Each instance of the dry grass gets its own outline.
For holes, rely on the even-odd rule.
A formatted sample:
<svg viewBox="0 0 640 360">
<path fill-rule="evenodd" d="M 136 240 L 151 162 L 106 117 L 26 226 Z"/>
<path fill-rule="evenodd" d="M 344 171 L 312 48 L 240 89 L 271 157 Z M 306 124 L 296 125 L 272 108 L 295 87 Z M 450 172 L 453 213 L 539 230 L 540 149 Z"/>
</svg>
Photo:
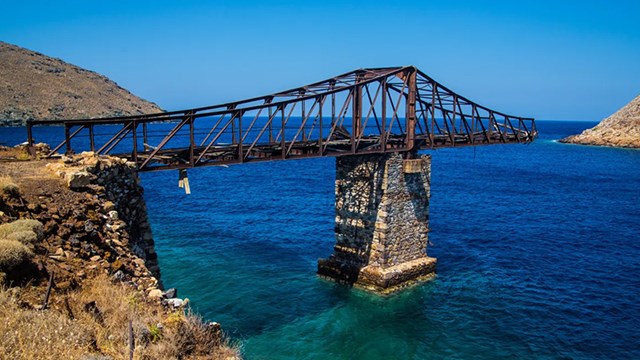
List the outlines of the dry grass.
<svg viewBox="0 0 640 360">
<path fill-rule="evenodd" d="M 79 322 L 70 320 L 60 313 L 53 311 L 44 312 L 20 308 L 14 298 L 6 291 L 1 291 L 0 296 L 0 334 L 0 358 L 7 359 L 79 359 L 82 355 L 90 352 L 92 342 L 91 335 L 91 329 Z"/>
<path fill-rule="evenodd" d="M 6 194 L 14 196 L 19 196 L 20 194 L 20 190 L 18 186 L 14 183 L 14 181 L 11 177 L 5 176 L 1 176 L 0 179 L 0 190 Z"/>
<path fill-rule="evenodd" d="M 128 321 L 132 321 L 136 346 L 134 359 L 234 359 L 239 358 L 237 349 L 230 348 L 223 336 L 215 329 L 205 324 L 198 318 L 181 310 L 171 313 L 156 303 L 147 303 L 136 290 L 120 283 L 114 284 L 105 275 L 86 282 L 82 289 L 65 295 L 52 294 L 51 308 L 45 311 L 21 309 L 18 305 L 17 296 L 10 296 L 7 290 L 0 292 L 0 340 L 0 358 L 41 359 L 76 359 L 88 355 L 105 355 L 117 359 L 128 359 Z M 65 304 L 65 296 L 69 305 L 70 313 Z"/>
</svg>

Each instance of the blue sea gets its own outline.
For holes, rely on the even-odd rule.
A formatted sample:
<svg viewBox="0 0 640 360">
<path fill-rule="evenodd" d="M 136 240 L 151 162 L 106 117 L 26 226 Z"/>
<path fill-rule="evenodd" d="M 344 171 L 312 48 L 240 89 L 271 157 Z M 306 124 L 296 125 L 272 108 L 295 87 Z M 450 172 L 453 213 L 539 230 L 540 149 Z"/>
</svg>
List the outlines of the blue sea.
<svg viewBox="0 0 640 360">
<path fill-rule="evenodd" d="M 330 256 L 334 242 L 334 193 L 335 159 L 327 158 L 203 168 L 189 171 L 192 195 L 177 187 L 178 177 L 176 170 L 141 174 L 165 287 L 178 287 L 178 296 L 190 298 L 194 310 L 206 319 L 219 322 L 248 359 L 640 359 L 640 151 L 561 144 L 555 140 L 595 125 L 591 122 L 538 121 L 540 137 L 531 145 L 501 145 L 432 151 L 432 194 L 430 208 L 430 256 L 438 258 L 437 279 L 389 297 L 381 297 L 319 279 L 315 274 L 317 259 Z M 3 141 L 19 137 L 15 129 L 0 129 Z"/>
</svg>

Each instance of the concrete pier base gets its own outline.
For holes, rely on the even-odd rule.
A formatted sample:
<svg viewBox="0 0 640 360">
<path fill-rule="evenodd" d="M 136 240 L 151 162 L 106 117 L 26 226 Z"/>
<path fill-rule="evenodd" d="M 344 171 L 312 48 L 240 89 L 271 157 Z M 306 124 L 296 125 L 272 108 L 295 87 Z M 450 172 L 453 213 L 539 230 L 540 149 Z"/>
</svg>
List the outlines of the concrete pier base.
<svg viewBox="0 0 640 360">
<path fill-rule="evenodd" d="M 333 254 L 328 258 L 318 260 L 318 274 L 325 278 L 384 294 L 390 293 L 435 276 L 436 259 L 427 256 L 430 185 L 430 156 L 423 156 L 418 159 L 405 160 L 398 153 L 338 157 L 336 161 L 336 214 L 335 225 L 336 241 Z"/>
</svg>

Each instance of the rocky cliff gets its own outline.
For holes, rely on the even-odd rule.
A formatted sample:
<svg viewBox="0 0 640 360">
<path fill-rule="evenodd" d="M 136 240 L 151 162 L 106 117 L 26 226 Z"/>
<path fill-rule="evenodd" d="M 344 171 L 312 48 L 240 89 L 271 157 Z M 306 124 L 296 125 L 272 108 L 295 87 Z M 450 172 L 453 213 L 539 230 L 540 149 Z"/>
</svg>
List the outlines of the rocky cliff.
<svg viewBox="0 0 640 360">
<path fill-rule="evenodd" d="M 163 111 L 156 104 L 139 98 L 102 75 L 45 55 L 0 41 L 0 124 L 21 124 L 30 119 L 46 120 L 50 119 L 83 118 L 133 115 L 155 113 Z"/>
<path fill-rule="evenodd" d="M 0 147 L 0 320 L 0 358 L 113 359 L 129 358 L 130 351 L 136 359 L 239 359 L 238 351 L 228 346 L 218 323 L 206 323 L 186 310 L 188 299 L 178 299 L 176 289 L 163 291 L 142 189 L 134 165 L 122 159 L 85 153 L 55 160 L 28 160 L 24 147 L 12 148 Z M 39 143 L 36 147 L 39 153 L 48 152 L 48 146 Z"/>
<path fill-rule="evenodd" d="M 640 96 L 638 96 L 622 108 L 612 115 L 602 121 L 595 127 L 584 131 L 580 134 L 567 137 L 558 141 L 565 143 L 619 147 L 640 148 Z"/>
</svg>

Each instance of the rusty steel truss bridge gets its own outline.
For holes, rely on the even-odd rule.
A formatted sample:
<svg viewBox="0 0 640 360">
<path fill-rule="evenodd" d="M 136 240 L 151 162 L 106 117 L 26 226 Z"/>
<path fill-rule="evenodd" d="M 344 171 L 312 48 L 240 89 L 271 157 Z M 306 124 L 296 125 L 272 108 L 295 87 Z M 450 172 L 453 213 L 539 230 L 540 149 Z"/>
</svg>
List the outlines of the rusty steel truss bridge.
<svg viewBox="0 0 640 360">
<path fill-rule="evenodd" d="M 417 150 L 481 145 L 532 142 L 537 135 L 534 119 L 509 115 L 482 106 L 448 89 L 413 66 L 359 69 L 319 82 L 269 95 L 217 105 L 155 114 L 106 118 L 29 121 L 27 125 L 29 146 L 36 141 L 34 134 L 44 126 L 63 125 L 64 133 L 47 156 L 54 156 L 63 149 L 68 154 L 80 151 L 89 151 L 123 157 L 135 163 L 140 171 L 171 169 L 186 169 L 207 166 L 261 161 L 393 152 L 412 154 Z"/>
</svg>

